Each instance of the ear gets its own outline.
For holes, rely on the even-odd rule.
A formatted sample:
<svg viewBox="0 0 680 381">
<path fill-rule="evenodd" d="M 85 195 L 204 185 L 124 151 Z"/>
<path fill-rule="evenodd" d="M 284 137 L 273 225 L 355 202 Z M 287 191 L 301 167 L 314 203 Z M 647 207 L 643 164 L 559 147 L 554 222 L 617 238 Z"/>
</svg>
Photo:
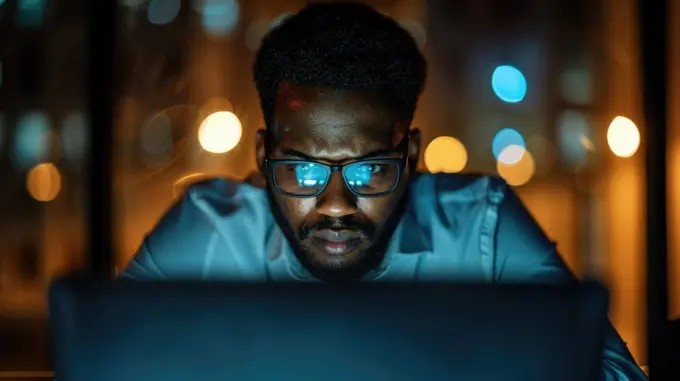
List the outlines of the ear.
<svg viewBox="0 0 680 381">
<path fill-rule="evenodd" d="M 264 128 L 257 131 L 255 141 L 255 149 L 256 159 L 258 170 L 263 177 L 266 178 L 266 170 L 265 166 L 266 158 L 266 150 L 267 132 Z"/>
<path fill-rule="evenodd" d="M 409 151 L 408 155 L 409 165 L 411 172 L 415 172 L 418 166 L 419 156 L 421 145 L 421 135 L 419 129 L 415 128 L 409 131 Z"/>
</svg>

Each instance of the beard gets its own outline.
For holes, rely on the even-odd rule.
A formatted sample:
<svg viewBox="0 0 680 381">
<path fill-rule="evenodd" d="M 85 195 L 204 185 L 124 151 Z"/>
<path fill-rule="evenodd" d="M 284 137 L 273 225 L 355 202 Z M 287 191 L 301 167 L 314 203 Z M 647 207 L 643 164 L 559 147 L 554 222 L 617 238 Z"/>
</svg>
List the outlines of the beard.
<svg viewBox="0 0 680 381">
<path fill-rule="evenodd" d="M 299 262 L 314 278 L 327 283 L 343 283 L 360 281 L 365 275 L 379 267 L 385 258 L 386 252 L 392 236 L 403 214 L 407 198 L 406 194 L 402 197 L 394 211 L 387 219 L 379 233 L 374 225 L 357 221 L 349 217 L 337 218 L 333 219 L 329 218 L 312 225 L 303 222 L 296 233 L 274 198 L 270 187 L 266 187 L 271 210 L 275 220 L 281 229 Z M 330 258 L 326 255 L 320 255 L 307 243 L 310 236 L 313 232 L 329 228 L 351 230 L 360 232 L 365 241 L 353 252 L 339 258 Z"/>
</svg>

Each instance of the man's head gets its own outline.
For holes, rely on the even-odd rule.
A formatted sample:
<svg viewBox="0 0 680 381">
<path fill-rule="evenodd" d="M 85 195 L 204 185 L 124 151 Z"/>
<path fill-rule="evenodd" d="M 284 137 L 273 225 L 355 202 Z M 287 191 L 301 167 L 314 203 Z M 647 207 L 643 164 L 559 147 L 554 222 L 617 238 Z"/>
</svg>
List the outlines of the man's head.
<svg viewBox="0 0 680 381">
<path fill-rule="evenodd" d="M 257 157 L 259 168 L 267 182 L 273 213 L 300 261 L 315 277 L 327 281 L 357 280 L 381 263 L 390 237 L 401 215 L 409 178 L 413 174 L 419 151 L 419 133 L 409 128 L 426 78 L 426 63 L 413 38 L 393 20 L 364 5 L 350 3 L 311 4 L 273 30 L 264 38 L 254 66 L 254 75 L 267 128 L 257 135 Z"/>
</svg>

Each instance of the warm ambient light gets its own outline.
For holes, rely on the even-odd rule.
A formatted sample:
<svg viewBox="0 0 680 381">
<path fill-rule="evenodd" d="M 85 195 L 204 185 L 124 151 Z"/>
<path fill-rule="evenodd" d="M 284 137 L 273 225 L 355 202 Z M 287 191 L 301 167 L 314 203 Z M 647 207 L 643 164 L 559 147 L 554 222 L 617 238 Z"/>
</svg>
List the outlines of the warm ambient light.
<svg viewBox="0 0 680 381">
<path fill-rule="evenodd" d="M 520 161 L 514 164 L 506 164 L 501 161 L 497 161 L 497 170 L 499 174 L 509 185 L 516 186 L 520 186 L 529 182 L 533 176 L 535 171 L 535 163 L 532 154 L 527 150 L 525 150 Z M 505 149 L 511 149 L 511 146 Z"/>
<path fill-rule="evenodd" d="M 633 156 L 638 150 L 640 143 L 640 133 L 634 122 L 627 118 L 622 116 L 617 116 L 611 123 L 608 129 L 607 136 L 607 140 L 610 148 L 615 155 L 620 157 L 627 158 Z"/>
<path fill-rule="evenodd" d="M 242 126 L 237 116 L 231 112 L 225 111 L 216 112 L 208 116 L 201 124 L 199 128 L 198 135 L 199 142 L 203 149 L 209 152 L 218 154 L 225 153 L 233 149 L 239 142 L 242 135 Z"/>
<path fill-rule="evenodd" d="M 61 186 L 61 176 L 57 168 L 52 163 L 43 163 L 35 166 L 30 170 L 27 176 L 26 185 L 29 194 L 35 199 L 42 202 L 46 202 L 54 200 L 60 192 Z"/>
<path fill-rule="evenodd" d="M 439 172 L 454 173 L 462 171 L 466 166 L 468 158 L 467 152 L 465 146 L 455 138 L 446 136 L 435 138 L 427 147 L 424 154 L 424 159 L 426 166 L 430 172 L 435 173 Z"/>
<path fill-rule="evenodd" d="M 178 179 L 173 185 L 173 196 L 178 197 L 182 196 L 186 191 L 188 187 L 195 183 L 199 182 L 208 178 L 207 174 L 201 173 L 191 173 L 193 174 L 186 175 Z"/>
</svg>

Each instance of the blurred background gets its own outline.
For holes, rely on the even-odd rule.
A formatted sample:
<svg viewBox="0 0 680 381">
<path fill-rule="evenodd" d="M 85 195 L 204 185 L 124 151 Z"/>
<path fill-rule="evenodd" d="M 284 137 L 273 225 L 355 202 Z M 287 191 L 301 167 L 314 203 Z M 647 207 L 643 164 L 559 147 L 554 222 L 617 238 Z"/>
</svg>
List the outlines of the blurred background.
<svg viewBox="0 0 680 381">
<path fill-rule="evenodd" d="M 612 290 L 611 318 L 639 363 L 645 365 L 645 199 L 640 82 L 640 49 L 636 0 L 376 0 L 368 2 L 399 21 L 416 39 L 430 63 L 430 78 L 413 124 L 422 130 L 424 146 L 420 170 L 435 172 L 479 172 L 501 175 L 517 190 L 577 276 L 601 278 Z M 294 0 L 120 0 L 118 14 L 114 164 L 115 258 L 117 268 L 122 270 L 154 223 L 191 182 L 210 176 L 245 177 L 255 170 L 253 142 L 256 130 L 264 125 L 250 69 L 262 35 L 306 3 Z M 53 277 L 85 266 L 88 190 L 86 180 L 90 135 L 97 127 L 88 123 L 88 58 L 89 36 L 86 0 L 0 0 L 0 232 L 0 378 L 48 375 L 51 368 L 45 305 L 45 290 Z M 680 208 L 680 140 L 680 107 L 670 107 L 669 124 L 670 319 L 680 317 L 680 256 Z M 680 23 L 671 23 L 671 94 L 670 102 L 680 102 L 680 68 Z M 672 19 L 680 21 L 680 2 L 672 2 Z"/>
</svg>

